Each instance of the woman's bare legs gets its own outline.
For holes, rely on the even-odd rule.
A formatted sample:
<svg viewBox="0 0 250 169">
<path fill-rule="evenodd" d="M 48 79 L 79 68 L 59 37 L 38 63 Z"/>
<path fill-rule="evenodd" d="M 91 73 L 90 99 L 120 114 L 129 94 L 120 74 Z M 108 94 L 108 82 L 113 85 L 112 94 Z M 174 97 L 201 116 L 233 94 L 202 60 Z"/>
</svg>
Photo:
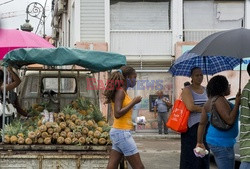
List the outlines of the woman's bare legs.
<svg viewBox="0 0 250 169">
<path fill-rule="evenodd" d="M 118 166 L 123 156 L 123 154 L 117 151 L 112 149 L 110 153 L 109 161 L 108 164 L 107 169 L 118 169 Z"/>
<path fill-rule="evenodd" d="M 141 160 L 139 153 L 137 153 L 135 154 L 130 156 L 126 156 L 126 158 L 133 169 L 144 169 L 145 168 Z"/>
</svg>

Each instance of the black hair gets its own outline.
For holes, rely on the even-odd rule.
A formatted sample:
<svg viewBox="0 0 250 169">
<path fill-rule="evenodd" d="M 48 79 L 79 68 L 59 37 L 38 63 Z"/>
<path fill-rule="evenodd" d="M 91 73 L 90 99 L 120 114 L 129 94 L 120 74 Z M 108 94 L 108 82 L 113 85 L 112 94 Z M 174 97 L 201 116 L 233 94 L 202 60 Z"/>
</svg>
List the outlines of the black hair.
<svg viewBox="0 0 250 169">
<path fill-rule="evenodd" d="M 250 75 L 250 63 L 248 63 L 247 70 L 249 77 Z"/>
<path fill-rule="evenodd" d="M 229 86 L 229 85 L 228 81 L 226 77 L 221 75 L 217 75 L 217 76 L 212 77 L 208 83 L 206 88 L 208 97 L 219 96 L 224 96 L 224 95 L 227 90 Z"/>
<path fill-rule="evenodd" d="M 119 69 L 119 70 L 112 73 L 110 79 L 109 77 L 108 83 L 105 89 L 104 94 L 106 100 L 105 103 L 112 103 L 110 102 L 114 100 L 116 90 L 122 87 L 126 81 L 127 78 L 134 73 L 135 73 L 135 69 L 130 66 L 124 66 Z"/>
<path fill-rule="evenodd" d="M 184 87 L 186 87 L 190 85 L 191 85 L 191 83 L 187 81 L 187 82 L 184 83 Z"/>
<path fill-rule="evenodd" d="M 194 70 L 198 69 L 202 69 L 199 67 L 193 67 L 190 72 L 191 77 L 193 73 L 194 71 Z"/>
<path fill-rule="evenodd" d="M 1 84 L 4 80 L 4 73 L 2 69 L 0 69 L 0 82 Z"/>
</svg>

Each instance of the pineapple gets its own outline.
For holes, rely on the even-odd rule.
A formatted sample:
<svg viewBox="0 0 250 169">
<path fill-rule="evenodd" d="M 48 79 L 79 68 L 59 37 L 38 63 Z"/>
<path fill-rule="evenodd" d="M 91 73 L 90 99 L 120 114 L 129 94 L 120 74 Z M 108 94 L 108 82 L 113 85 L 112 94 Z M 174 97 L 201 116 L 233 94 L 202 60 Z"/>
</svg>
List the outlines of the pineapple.
<svg viewBox="0 0 250 169">
<path fill-rule="evenodd" d="M 36 137 L 40 137 L 41 135 L 41 131 L 40 130 L 36 130 L 35 133 Z"/>
<path fill-rule="evenodd" d="M 59 126 L 58 123 L 54 122 L 52 122 L 52 128 L 55 128 Z"/>
<path fill-rule="evenodd" d="M 66 122 L 67 126 L 68 126 L 73 123 L 69 118 L 67 121 L 66 119 Z"/>
<path fill-rule="evenodd" d="M 71 129 L 67 127 L 66 127 L 64 131 L 67 133 L 72 131 L 71 130 Z"/>
<path fill-rule="evenodd" d="M 20 145 L 25 143 L 25 139 L 23 137 L 19 137 L 17 143 L 18 141 L 19 146 Z"/>
<path fill-rule="evenodd" d="M 61 137 L 61 136 L 57 138 L 57 143 L 59 144 L 63 144 L 64 142 L 64 137 Z"/>
<path fill-rule="evenodd" d="M 45 138 L 44 139 L 48 137 L 49 136 L 47 132 L 42 132 L 41 136 L 43 137 L 41 138 Z"/>
<path fill-rule="evenodd" d="M 40 127 L 39 125 L 39 130 L 42 132 L 46 132 L 47 130 L 47 129 L 46 125 L 41 125 Z"/>
<path fill-rule="evenodd" d="M 95 145 L 97 145 L 99 140 L 97 139 L 99 138 L 93 138 L 92 143 Z"/>
<path fill-rule="evenodd" d="M 53 133 L 52 138 L 56 140 L 59 138 L 59 133 Z"/>
<path fill-rule="evenodd" d="M 66 138 L 67 137 L 67 133 L 64 131 L 63 130 L 60 134 L 61 137 Z"/>
<path fill-rule="evenodd" d="M 101 136 L 101 132 L 97 130 L 94 132 L 94 137 L 97 138 L 99 138 Z"/>
<path fill-rule="evenodd" d="M 38 106 L 35 110 L 39 111 L 37 112 L 41 112 L 45 109 L 44 108 L 43 106 Z"/>
<path fill-rule="evenodd" d="M 42 119 L 38 121 L 38 126 L 41 126 L 42 124 Z"/>
<path fill-rule="evenodd" d="M 97 127 L 96 130 L 102 132 L 103 130 L 101 127 Z"/>
<path fill-rule="evenodd" d="M 81 132 L 75 132 L 75 137 L 79 139 L 81 136 L 82 138 L 82 136 Z"/>
<path fill-rule="evenodd" d="M 89 137 L 88 136 L 85 140 L 87 144 L 91 144 L 92 143 L 92 139 Z"/>
<path fill-rule="evenodd" d="M 32 105 L 32 109 L 35 109 L 39 107 L 39 104 L 36 103 Z"/>
<path fill-rule="evenodd" d="M 81 124 L 81 120 L 77 118 L 75 121 L 75 125 L 80 126 Z"/>
<path fill-rule="evenodd" d="M 58 118 L 58 113 L 53 113 L 53 115 L 54 119 Z"/>
<path fill-rule="evenodd" d="M 66 122 L 61 122 L 59 125 L 62 130 L 65 129 L 67 125 Z"/>
<path fill-rule="evenodd" d="M 52 127 L 52 122 L 46 122 L 45 124 L 47 128 L 47 129 Z"/>
<path fill-rule="evenodd" d="M 73 108 L 77 110 L 78 108 L 78 106 L 77 101 L 72 101 L 72 103 L 71 103 Z"/>
<path fill-rule="evenodd" d="M 17 135 L 18 139 L 20 137 L 24 138 L 24 134 L 22 133 L 18 133 Z"/>
<path fill-rule="evenodd" d="M 79 142 L 80 141 L 76 138 L 72 138 L 72 144 L 78 144 Z"/>
<path fill-rule="evenodd" d="M 7 125 L 5 125 L 5 130 L 3 134 L 4 134 L 4 139 L 7 139 L 3 141 L 5 142 L 3 143 L 10 144 L 8 143 L 15 144 L 19 141 L 18 140 L 17 136 L 19 132 L 20 134 L 23 133 L 23 129 L 24 130 L 21 122 L 19 121 L 21 120 L 13 120 L 13 122 L 11 124 Z"/>
<path fill-rule="evenodd" d="M 33 144 L 37 144 L 38 142 L 38 138 L 36 136 L 33 140 Z"/>
<path fill-rule="evenodd" d="M 62 112 L 61 111 L 58 115 L 58 118 L 62 120 L 65 120 L 65 114 Z"/>
<path fill-rule="evenodd" d="M 94 126 L 94 122 L 92 120 L 88 120 L 87 123 L 88 128 L 89 127 L 93 127 Z"/>
<path fill-rule="evenodd" d="M 10 143 L 10 139 L 9 135 L 5 135 L 4 138 L 4 142 L 5 144 L 9 144 Z"/>
<path fill-rule="evenodd" d="M 36 137 L 36 133 L 32 131 L 28 133 L 28 138 L 33 139 Z"/>
<path fill-rule="evenodd" d="M 30 145 L 32 144 L 32 140 L 30 138 L 26 138 L 25 140 L 25 144 Z"/>
<path fill-rule="evenodd" d="M 88 137 L 93 137 L 94 136 L 94 132 L 90 130 L 88 133 Z"/>
<path fill-rule="evenodd" d="M 39 144 L 43 144 L 44 142 L 44 140 L 41 136 L 39 139 L 38 137 L 38 142 Z"/>
<path fill-rule="evenodd" d="M 65 120 L 70 120 L 70 115 L 68 114 L 65 115 Z"/>
<path fill-rule="evenodd" d="M 77 118 L 78 118 L 76 114 L 72 114 L 70 119 L 74 122 L 75 122 Z"/>
<path fill-rule="evenodd" d="M 84 116 L 88 115 L 87 114 L 87 111 L 85 110 L 80 110 L 79 113 Z"/>
<path fill-rule="evenodd" d="M 99 137 L 104 138 L 108 138 L 109 137 L 109 133 L 108 132 L 104 132 L 100 134 L 102 135 Z"/>
<path fill-rule="evenodd" d="M 87 127 L 83 127 L 82 129 L 82 133 L 83 135 L 87 135 L 89 131 Z"/>
<path fill-rule="evenodd" d="M 50 135 L 54 133 L 54 129 L 52 128 L 48 128 L 47 132 L 49 133 L 47 134 L 51 134 Z"/>
<path fill-rule="evenodd" d="M 66 145 L 67 144 L 69 144 L 67 145 L 72 144 L 72 142 L 71 138 L 67 138 L 64 140 Z"/>
<path fill-rule="evenodd" d="M 81 145 L 84 145 L 85 143 L 86 142 L 84 137 L 80 137 L 78 140 Z"/>
<path fill-rule="evenodd" d="M 69 128 L 72 130 L 75 130 L 76 129 L 76 125 L 74 123 L 70 123 L 72 124 L 69 124 Z"/>
<path fill-rule="evenodd" d="M 67 134 L 67 138 L 70 138 L 72 139 L 76 136 L 72 133 L 74 132 L 68 132 Z"/>
<path fill-rule="evenodd" d="M 99 142 L 100 145 L 105 145 L 107 142 L 108 141 L 104 138 L 100 138 L 98 142 Z"/>
<path fill-rule="evenodd" d="M 51 144 L 51 139 L 52 138 L 48 137 L 44 139 L 44 143 L 48 145 L 49 144 Z"/>
<path fill-rule="evenodd" d="M 104 127 L 106 124 L 106 122 L 104 121 L 100 121 L 97 123 L 99 127 Z"/>
<path fill-rule="evenodd" d="M 16 136 L 14 135 L 10 137 L 10 143 L 12 144 L 16 144 L 18 140 Z"/>
<path fill-rule="evenodd" d="M 54 132 L 60 133 L 61 131 L 61 127 L 59 126 L 55 128 L 54 127 Z"/>
</svg>

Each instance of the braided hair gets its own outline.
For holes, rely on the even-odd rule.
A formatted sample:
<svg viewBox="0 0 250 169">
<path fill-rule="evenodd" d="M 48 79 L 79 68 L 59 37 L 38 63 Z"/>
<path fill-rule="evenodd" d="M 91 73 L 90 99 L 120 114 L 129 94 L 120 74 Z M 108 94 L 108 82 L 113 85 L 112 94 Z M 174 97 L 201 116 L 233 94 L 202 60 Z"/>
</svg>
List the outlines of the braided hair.
<svg viewBox="0 0 250 169">
<path fill-rule="evenodd" d="M 126 81 L 128 77 L 135 73 L 135 69 L 130 66 L 124 66 L 119 69 L 119 70 L 112 73 L 110 79 L 109 77 L 108 84 L 106 86 L 104 93 L 105 99 L 106 99 L 105 103 L 111 103 L 111 101 L 114 101 L 114 97 L 115 97 L 116 90 L 120 89 L 123 85 L 127 83 Z"/>
</svg>

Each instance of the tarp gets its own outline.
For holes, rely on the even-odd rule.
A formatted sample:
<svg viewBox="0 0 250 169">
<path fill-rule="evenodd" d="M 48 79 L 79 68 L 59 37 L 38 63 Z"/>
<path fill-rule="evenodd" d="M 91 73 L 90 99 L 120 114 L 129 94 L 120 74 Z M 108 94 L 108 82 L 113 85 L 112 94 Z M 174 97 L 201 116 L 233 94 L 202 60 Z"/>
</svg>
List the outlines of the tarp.
<svg viewBox="0 0 250 169">
<path fill-rule="evenodd" d="M 122 66 L 126 65 L 126 57 L 123 55 L 115 53 L 97 51 L 76 49 L 74 48 L 68 48 L 61 47 L 57 48 L 24 48 L 13 50 L 6 54 L 3 60 L 3 65 L 6 66 L 10 65 L 16 68 L 20 68 L 25 65 L 34 64 L 39 64 L 51 66 L 76 65 L 78 65 L 88 69 L 94 72 L 106 71 L 108 70 L 120 68 Z"/>
</svg>

